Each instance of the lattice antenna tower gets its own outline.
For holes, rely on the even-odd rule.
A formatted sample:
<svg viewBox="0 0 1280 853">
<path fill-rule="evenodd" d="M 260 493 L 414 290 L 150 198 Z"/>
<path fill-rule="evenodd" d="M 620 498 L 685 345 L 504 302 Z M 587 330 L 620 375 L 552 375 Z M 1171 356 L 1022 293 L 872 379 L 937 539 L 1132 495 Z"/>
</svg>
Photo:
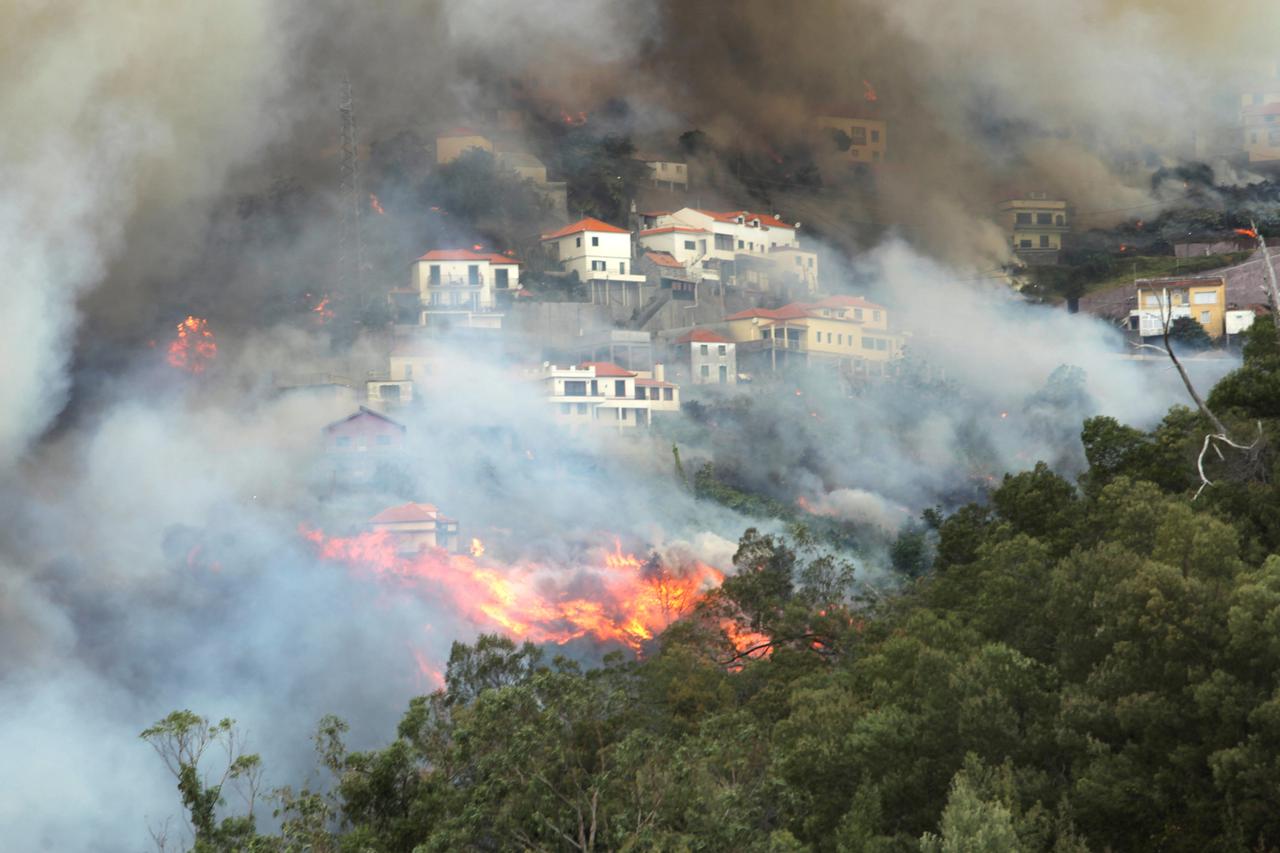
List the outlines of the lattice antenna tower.
<svg viewBox="0 0 1280 853">
<path fill-rule="evenodd" d="M 339 205 L 341 213 L 338 260 L 340 284 L 347 293 L 363 294 L 363 280 L 364 264 L 361 222 L 362 206 L 359 185 L 357 128 L 351 82 L 348 76 L 343 78 L 339 109 L 341 124 Z"/>
</svg>

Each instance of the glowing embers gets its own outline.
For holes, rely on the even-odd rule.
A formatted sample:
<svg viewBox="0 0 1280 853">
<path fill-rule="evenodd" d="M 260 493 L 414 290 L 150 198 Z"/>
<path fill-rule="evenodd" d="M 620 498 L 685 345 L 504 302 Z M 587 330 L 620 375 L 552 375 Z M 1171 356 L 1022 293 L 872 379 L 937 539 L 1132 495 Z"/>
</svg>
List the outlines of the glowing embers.
<svg viewBox="0 0 1280 853">
<path fill-rule="evenodd" d="M 209 329 L 207 319 L 188 316 L 176 326 L 176 335 L 167 347 L 167 361 L 172 367 L 195 374 L 203 373 L 218 354 L 213 332 Z"/>
<path fill-rule="evenodd" d="M 505 566 L 483 559 L 483 545 L 478 542 L 481 553 L 460 555 L 429 547 L 409 556 L 398 554 L 392 537 L 385 531 L 369 532 L 350 537 L 326 537 L 323 532 L 304 528 L 302 534 L 316 545 L 322 558 L 343 563 L 354 573 L 371 575 L 384 582 L 396 584 L 442 602 L 484 630 L 498 629 L 516 639 L 563 644 L 579 638 L 619 643 L 636 650 L 677 619 L 691 612 L 706 590 L 719 586 L 725 575 L 696 559 L 671 567 L 655 557 L 645 560 L 623 551 L 617 542 L 612 550 L 599 549 L 583 563 L 561 567 L 525 561 Z"/>
</svg>

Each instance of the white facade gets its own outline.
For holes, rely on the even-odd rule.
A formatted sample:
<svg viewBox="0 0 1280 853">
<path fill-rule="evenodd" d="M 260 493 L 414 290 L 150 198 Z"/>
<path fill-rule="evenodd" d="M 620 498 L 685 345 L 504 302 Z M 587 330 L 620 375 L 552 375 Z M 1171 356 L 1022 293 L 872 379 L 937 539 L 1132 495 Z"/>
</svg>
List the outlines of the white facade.
<svg viewBox="0 0 1280 853">
<path fill-rule="evenodd" d="M 502 255 L 466 250 L 432 250 L 414 262 L 411 275 L 411 289 L 418 293 L 422 308 L 420 324 L 429 325 L 432 317 L 460 325 L 478 328 L 500 328 L 505 308 L 500 299 L 511 296 L 520 289 L 518 261 Z"/>
<path fill-rule="evenodd" d="M 712 235 L 707 250 L 707 256 L 730 262 L 739 254 L 767 256 L 771 252 L 782 247 L 798 247 L 797 226 L 785 222 L 774 216 L 746 211 L 717 212 L 689 208 L 683 208 L 674 212 L 651 215 L 650 229 L 658 229 L 673 225 L 707 230 Z"/>
<path fill-rule="evenodd" d="M 653 378 L 622 369 L 611 363 L 587 363 L 573 367 L 545 366 L 536 374 L 551 407 L 553 416 L 558 422 L 573 426 L 601 425 L 624 429 L 650 426 L 653 411 L 675 411 L 679 409 L 679 388 L 673 384 L 663 381 L 661 366 L 656 366 Z"/>
<path fill-rule="evenodd" d="M 708 257 L 713 238 L 710 231 L 702 228 L 669 225 L 640 231 L 638 235 L 638 241 L 641 247 L 646 250 L 665 252 L 688 268 L 700 266 L 702 261 Z M 715 270 L 708 269 L 703 272 L 715 274 Z"/>
<path fill-rule="evenodd" d="M 644 277 L 635 273 L 632 267 L 632 242 L 630 232 L 593 219 L 585 219 L 542 237 L 544 248 L 565 272 L 576 272 L 582 281 L 601 280 L 643 281 Z"/>
<path fill-rule="evenodd" d="M 1257 317 L 1253 310 L 1227 310 L 1225 314 L 1225 330 L 1227 335 L 1238 335 L 1250 329 Z"/>
<path fill-rule="evenodd" d="M 689 356 L 691 382 L 695 384 L 713 384 L 734 385 L 737 381 L 736 345 L 732 340 L 716 341 L 692 340 L 680 345 L 686 348 Z"/>
</svg>

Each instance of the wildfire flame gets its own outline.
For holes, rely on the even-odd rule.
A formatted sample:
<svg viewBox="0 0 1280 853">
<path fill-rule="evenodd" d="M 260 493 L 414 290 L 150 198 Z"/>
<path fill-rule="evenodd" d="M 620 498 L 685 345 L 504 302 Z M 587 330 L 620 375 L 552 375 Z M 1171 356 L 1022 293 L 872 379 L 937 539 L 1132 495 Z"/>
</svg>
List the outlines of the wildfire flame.
<svg viewBox="0 0 1280 853">
<path fill-rule="evenodd" d="M 562 109 L 560 113 L 562 121 L 567 125 L 572 126 L 580 126 L 586 124 L 588 120 L 588 116 L 586 112 L 579 112 L 575 114 L 571 114 Z"/>
<path fill-rule="evenodd" d="M 327 294 L 323 294 L 317 304 L 310 309 L 315 316 L 317 322 L 322 325 L 333 319 L 336 313 L 329 307 L 330 303 L 330 298 Z"/>
<path fill-rule="evenodd" d="M 620 543 L 599 555 L 599 564 L 582 566 L 576 573 L 566 573 L 563 568 L 525 562 L 503 567 L 481 559 L 481 555 L 459 555 L 428 547 L 410 556 L 398 553 L 394 535 L 384 530 L 347 537 L 326 537 L 322 531 L 302 528 L 303 535 L 317 546 L 321 558 L 346 564 L 352 572 L 413 588 L 427 596 L 442 596 L 450 607 L 484 630 L 500 630 L 517 639 L 560 644 L 583 637 L 626 645 L 635 651 L 677 619 L 691 611 L 705 589 L 720 585 L 725 575 L 712 567 L 695 560 L 675 571 L 654 560 L 646 561 L 622 551 Z M 591 588 L 591 598 L 575 591 L 579 588 Z"/>
<path fill-rule="evenodd" d="M 176 326 L 177 332 L 167 349 L 167 363 L 173 367 L 195 374 L 202 373 L 217 354 L 217 346 L 212 332 L 208 327 L 207 319 L 188 316 Z"/>
<path fill-rule="evenodd" d="M 1259 238 L 1256 230 L 1245 228 L 1234 229 L 1235 233 L 1255 239 Z"/>
<path fill-rule="evenodd" d="M 470 552 L 471 556 L 476 557 L 480 557 L 484 555 L 485 549 L 483 542 L 479 539 L 474 537 L 471 539 Z"/>
<path fill-rule="evenodd" d="M 874 102 L 878 100 L 878 97 L 875 89 L 871 83 L 865 79 L 863 80 L 864 92 L 864 99 L 869 102 Z"/>
<path fill-rule="evenodd" d="M 386 212 L 375 194 L 370 193 L 370 206 L 373 211 L 374 212 L 380 215 L 385 215 Z"/>
</svg>

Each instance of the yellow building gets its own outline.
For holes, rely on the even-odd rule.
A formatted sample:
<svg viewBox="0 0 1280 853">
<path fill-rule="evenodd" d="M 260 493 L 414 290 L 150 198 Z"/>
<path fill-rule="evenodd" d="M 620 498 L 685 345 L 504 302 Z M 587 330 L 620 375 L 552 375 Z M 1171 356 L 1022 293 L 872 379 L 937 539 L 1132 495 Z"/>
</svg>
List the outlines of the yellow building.
<svg viewBox="0 0 1280 853">
<path fill-rule="evenodd" d="M 881 376 L 888 372 L 892 363 L 902 355 L 903 335 L 890 329 L 889 312 L 885 307 L 859 297 L 832 296 L 813 303 L 792 303 L 777 309 L 749 309 L 726 317 L 725 334 L 735 342 L 743 356 L 755 354 L 757 363 L 764 361 L 771 370 L 791 362 L 832 361 L 857 376 Z"/>
<path fill-rule="evenodd" d="M 1172 321 L 1182 317 L 1190 317 L 1200 323 L 1212 339 L 1220 337 L 1225 331 L 1226 297 L 1225 279 L 1221 275 L 1185 278 L 1139 279 L 1136 283 L 1137 307 L 1130 312 L 1130 329 L 1138 332 L 1143 338 L 1163 335 L 1165 320 Z"/>
<path fill-rule="evenodd" d="M 1280 101 L 1243 107 L 1241 116 L 1244 135 L 1244 146 L 1250 163 L 1273 163 L 1280 160 Z"/>
<path fill-rule="evenodd" d="M 451 162 L 470 149 L 477 148 L 493 153 L 494 149 L 492 141 L 482 134 L 470 128 L 464 127 L 455 127 L 436 136 L 436 164 L 443 164 Z"/>
<path fill-rule="evenodd" d="M 997 205 L 999 220 L 1009 237 L 1011 248 L 1018 257 L 1029 264 L 1057 264 L 1063 236 L 1069 229 L 1067 201 L 1051 199 L 1043 192 L 1028 192 L 1019 197 L 1007 199 Z"/>
<path fill-rule="evenodd" d="M 887 158 L 887 123 L 881 118 L 875 102 L 868 101 L 850 107 L 828 108 L 815 118 L 815 124 L 820 131 L 828 135 L 842 134 L 849 139 L 849 145 L 845 153 L 852 164 L 880 163 Z"/>
</svg>

